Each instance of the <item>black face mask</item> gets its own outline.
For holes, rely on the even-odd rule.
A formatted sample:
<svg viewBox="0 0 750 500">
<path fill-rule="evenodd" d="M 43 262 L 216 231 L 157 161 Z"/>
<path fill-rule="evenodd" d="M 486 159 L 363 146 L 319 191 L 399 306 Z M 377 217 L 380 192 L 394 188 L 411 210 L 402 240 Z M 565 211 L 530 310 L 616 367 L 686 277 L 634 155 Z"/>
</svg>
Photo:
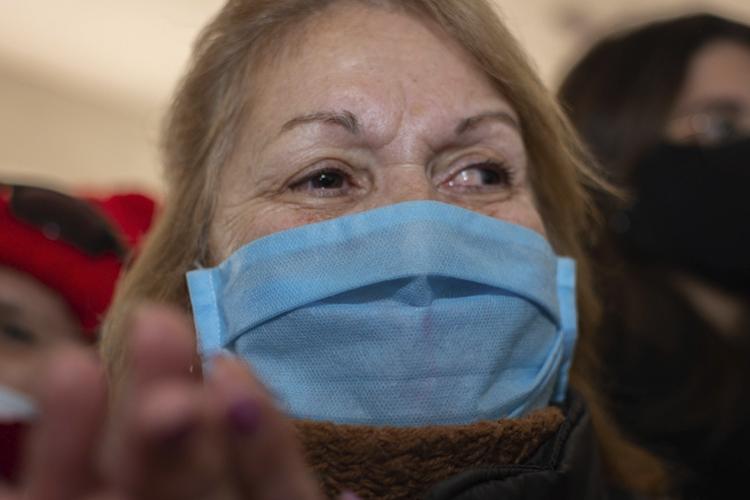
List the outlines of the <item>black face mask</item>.
<svg viewBox="0 0 750 500">
<path fill-rule="evenodd" d="M 624 248 L 636 256 L 660 263 L 679 267 L 724 287 L 744 293 L 750 293 L 750 138 L 729 144 L 711 148 L 696 146 L 661 144 L 644 157 L 633 172 L 632 185 L 635 202 L 621 214 L 620 235 Z"/>
</svg>

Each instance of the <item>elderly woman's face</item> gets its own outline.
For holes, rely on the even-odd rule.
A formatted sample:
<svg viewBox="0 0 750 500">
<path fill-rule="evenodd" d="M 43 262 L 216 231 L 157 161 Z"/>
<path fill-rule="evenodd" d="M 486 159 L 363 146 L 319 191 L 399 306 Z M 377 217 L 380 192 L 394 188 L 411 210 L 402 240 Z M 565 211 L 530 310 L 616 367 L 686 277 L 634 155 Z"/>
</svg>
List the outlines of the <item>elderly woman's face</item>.
<svg viewBox="0 0 750 500">
<path fill-rule="evenodd" d="M 450 203 L 545 233 L 528 180 L 526 154 L 517 115 L 469 55 L 445 34 L 403 13 L 353 5 L 337 6 L 307 27 L 305 39 L 264 68 L 251 100 L 251 111 L 240 144 L 222 176 L 212 236 L 212 250 L 216 259 L 223 259 L 243 244 L 277 231 L 408 200 L 433 200 Z"/>
</svg>

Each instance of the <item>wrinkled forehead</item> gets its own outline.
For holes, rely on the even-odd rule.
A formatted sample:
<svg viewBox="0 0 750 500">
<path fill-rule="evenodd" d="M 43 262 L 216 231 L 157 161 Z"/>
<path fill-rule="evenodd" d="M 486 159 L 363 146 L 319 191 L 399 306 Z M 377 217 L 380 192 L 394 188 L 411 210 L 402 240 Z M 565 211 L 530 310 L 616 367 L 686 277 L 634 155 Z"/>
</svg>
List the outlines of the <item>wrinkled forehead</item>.
<svg viewBox="0 0 750 500">
<path fill-rule="evenodd" d="M 517 116 L 511 103 L 502 96 L 495 84 L 478 65 L 474 57 L 434 22 L 401 9 L 375 7 L 356 2 L 337 4 L 308 20 L 288 34 L 289 42 L 255 70 L 248 123 L 253 136 L 262 131 L 278 130 L 291 119 L 322 111 L 350 111 L 373 133 L 384 140 L 406 120 L 427 130 L 444 125 L 453 127 L 460 118 L 488 110 L 504 111 L 517 122 Z"/>
</svg>

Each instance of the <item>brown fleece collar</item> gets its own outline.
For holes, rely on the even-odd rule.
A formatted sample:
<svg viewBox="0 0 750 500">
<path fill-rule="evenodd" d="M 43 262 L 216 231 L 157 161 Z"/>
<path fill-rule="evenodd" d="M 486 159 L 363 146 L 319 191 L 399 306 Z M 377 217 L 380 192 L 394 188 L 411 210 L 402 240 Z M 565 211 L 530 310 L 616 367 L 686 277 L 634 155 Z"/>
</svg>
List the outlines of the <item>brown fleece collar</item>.
<svg viewBox="0 0 750 500">
<path fill-rule="evenodd" d="M 329 498 L 334 498 L 342 491 L 353 491 L 365 499 L 417 499 L 440 481 L 467 470 L 523 463 L 547 440 L 556 432 L 565 419 L 562 411 L 555 407 L 547 407 L 522 418 L 455 426 L 437 426 L 417 428 L 391 428 L 344 425 L 304 421 L 299 421 L 295 424 L 305 450 L 308 463 L 312 466 Z"/>
</svg>

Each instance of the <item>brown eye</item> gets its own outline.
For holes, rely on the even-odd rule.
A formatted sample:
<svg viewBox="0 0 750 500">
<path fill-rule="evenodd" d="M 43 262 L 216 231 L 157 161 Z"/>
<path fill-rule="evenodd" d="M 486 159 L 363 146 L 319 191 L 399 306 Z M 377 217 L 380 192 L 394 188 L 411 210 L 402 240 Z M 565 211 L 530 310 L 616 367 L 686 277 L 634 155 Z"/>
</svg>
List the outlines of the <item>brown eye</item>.
<svg viewBox="0 0 750 500">
<path fill-rule="evenodd" d="M 484 190 L 499 186 L 503 187 L 511 184 L 511 179 L 509 170 L 501 164 L 494 162 L 483 162 L 481 163 L 473 164 L 461 170 L 447 181 L 447 186 L 453 188 L 472 190 Z"/>
<path fill-rule="evenodd" d="M 349 174 L 339 169 L 331 168 L 325 168 L 313 172 L 290 186 L 290 190 L 320 197 L 333 197 L 347 195 L 355 185 Z"/>
<path fill-rule="evenodd" d="M 346 181 L 344 177 L 341 173 L 334 171 L 325 171 L 314 175 L 309 180 L 310 187 L 314 189 L 339 189 L 343 187 Z"/>
</svg>

